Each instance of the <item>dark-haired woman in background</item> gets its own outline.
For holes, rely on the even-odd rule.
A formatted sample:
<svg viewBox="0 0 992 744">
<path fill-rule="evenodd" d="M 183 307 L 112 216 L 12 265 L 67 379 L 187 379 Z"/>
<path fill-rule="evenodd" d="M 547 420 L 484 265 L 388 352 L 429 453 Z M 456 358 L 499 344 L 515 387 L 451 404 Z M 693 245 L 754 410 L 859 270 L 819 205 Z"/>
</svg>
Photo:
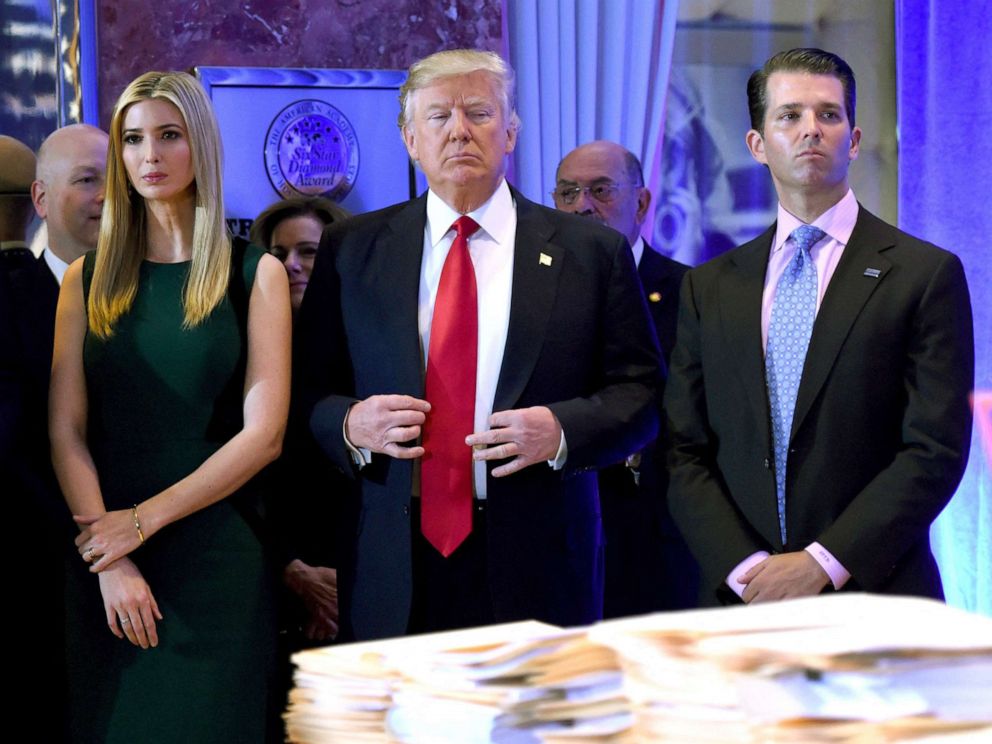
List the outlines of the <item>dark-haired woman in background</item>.
<svg viewBox="0 0 992 744">
<path fill-rule="evenodd" d="M 152 73 L 133 80 L 118 100 L 111 123 L 104 215 L 97 249 L 69 267 L 59 300 L 50 399 L 50 426 L 54 467 L 67 502 L 82 532 L 75 541 L 82 559 L 67 581 L 71 740 L 75 742 L 261 742 L 265 737 L 275 639 L 269 574 L 259 539 L 249 524 L 248 481 L 280 452 L 289 403 L 291 313 L 285 271 L 256 247 L 233 251 L 224 227 L 220 141 L 210 102 L 197 80 L 184 73 Z"/>
<path fill-rule="evenodd" d="M 295 197 L 274 203 L 261 212 L 252 225 L 250 233 L 250 242 L 265 249 L 283 263 L 289 278 L 293 313 L 298 312 L 313 267 L 323 229 L 329 224 L 340 221 L 350 216 L 347 210 L 324 197 Z"/>
<path fill-rule="evenodd" d="M 340 516 L 348 503 L 342 492 L 349 487 L 338 474 L 331 471 L 309 437 L 297 431 L 297 436 L 289 436 L 285 455 L 265 473 L 271 496 L 266 510 L 273 539 L 275 558 L 282 570 L 283 582 L 289 591 L 283 593 L 278 676 L 282 693 L 287 692 L 291 684 L 290 655 L 301 649 L 331 641 L 339 634 L 338 567 L 342 543 L 338 532 L 342 523 Z M 282 261 L 288 275 L 294 317 L 299 309 L 315 262 L 323 228 L 351 216 L 346 210 L 330 200 L 320 197 L 294 197 L 274 203 L 260 213 L 251 227 L 250 241 Z"/>
</svg>

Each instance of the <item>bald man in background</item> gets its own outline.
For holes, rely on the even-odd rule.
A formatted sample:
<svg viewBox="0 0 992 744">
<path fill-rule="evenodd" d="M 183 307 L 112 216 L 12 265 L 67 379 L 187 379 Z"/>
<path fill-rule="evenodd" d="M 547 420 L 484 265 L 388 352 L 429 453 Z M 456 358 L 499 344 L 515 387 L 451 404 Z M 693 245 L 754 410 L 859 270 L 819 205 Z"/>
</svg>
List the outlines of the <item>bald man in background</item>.
<svg viewBox="0 0 992 744">
<path fill-rule="evenodd" d="M 620 464 L 600 470 L 599 485 L 603 523 L 607 542 L 604 617 L 608 618 L 695 607 L 698 593 L 698 568 L 668 512 L 666 496 L 668 480 L 658 440 Z M 680 283 L 688 267 L 653 250 L 640 235 L 652 197 L 644 182 L 641 165 L 636 156 L 617 143 L 596 140 L 574 149 L 559 163 L 553 195 L 557 209 L 587 216 L 622 233 L 630 243 L 666 365 L 674 347 Z"/>
<path fill-rule="evenodd" d="M 64 662 L 63 556 L 76 532 L 51 469 L 47 428 L 48 383 L 54 342 L 54 319 L 60 284 L 68 264 L 96 246 L 102 212 L 108 136 L 90 125 L 78 124 L 58 129 L 45 140 L 38 153 L 37 170 L 30 188 L 30 201 L 47 226 L 48 244 L 40 256 L 18 269 L 5 272 L 0 302 L 5 347 L 15 365 L 5 370 L 1 406 L 17 412 L 1 424 L 12 444 L 3 477 L 5 502 L 16 512 L 13 554 L 27 558 L 29 564 L 14 572 L 17 596 L 27 598 L 32 632 L 39 641 L 29 663 L 14 672 L 26 706 L 43 705 L 44 733 L 39 739 L 58 741 L 64 724 Z"/>
</svg>

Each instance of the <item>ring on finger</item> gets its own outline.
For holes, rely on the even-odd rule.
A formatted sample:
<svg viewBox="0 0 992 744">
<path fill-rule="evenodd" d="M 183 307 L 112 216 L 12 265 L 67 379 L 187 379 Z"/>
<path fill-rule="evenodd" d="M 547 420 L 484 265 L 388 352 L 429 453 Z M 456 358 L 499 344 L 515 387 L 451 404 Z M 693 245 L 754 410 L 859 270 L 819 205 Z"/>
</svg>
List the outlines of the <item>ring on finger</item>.
<svg viewBox="0 0 992 744">
<path fill-rule="evenodd" d="M 93 552 L 93 548 L 87 548 L 82 555 L 83 560 L 86 562 L 90 562 Z"/>
<path fill-rule="evenodd" d="M 120 618 L 120 622 L 122 626 L 126 625 L 131 623 L 130 618 L 125 616 Z"/>
</svg>

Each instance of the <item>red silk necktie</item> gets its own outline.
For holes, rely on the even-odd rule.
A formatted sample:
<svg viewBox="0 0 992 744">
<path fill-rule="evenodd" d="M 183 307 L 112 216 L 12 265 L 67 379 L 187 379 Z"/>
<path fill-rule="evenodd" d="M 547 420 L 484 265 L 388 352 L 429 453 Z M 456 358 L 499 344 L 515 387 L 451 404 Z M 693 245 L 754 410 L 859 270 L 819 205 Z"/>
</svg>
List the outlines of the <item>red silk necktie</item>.
<svg viewBox="0 0 992 744">
<path fill-rule="evenodd" d="M 468 239 L 480 227 L 471 217 L 461 215 L 452 226 L 456 233 L 442 269 L 432 317 L 424 395 L 431 406 L 423 428 L 423 444 L 425 452 L 421 467 L 421 529 L 426 539 L 446 558 L 467 538 L 472 528 L 473 472 L 472 448 L 465 444 L 465 438 L 474 431 L 474 425 L 478 332 L 477 288 L 474 269 L 468 249 Z"/>
</svg>

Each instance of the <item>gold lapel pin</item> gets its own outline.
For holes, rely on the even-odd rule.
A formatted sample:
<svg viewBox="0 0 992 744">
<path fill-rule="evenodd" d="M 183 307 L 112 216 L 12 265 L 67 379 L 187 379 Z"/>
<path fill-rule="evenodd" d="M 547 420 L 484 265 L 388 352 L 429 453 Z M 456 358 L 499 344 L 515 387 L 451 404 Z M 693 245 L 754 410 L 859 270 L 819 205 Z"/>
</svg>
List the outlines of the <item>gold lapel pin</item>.
<svg viewBox="0 0 992 744">
<path fill-rule="evenodd" d="M 545 266 L 552 266 L 552 257 L 542 252 L 539 257 L 539 264 Z"/>
<path fill-rule="evenodd" d="M 653 303 L 661 302 L 662 296 L 660 292 L 654 291 L 656 292 L 651 292 L 648 296 L 649 301 Z"/>
</svg>

